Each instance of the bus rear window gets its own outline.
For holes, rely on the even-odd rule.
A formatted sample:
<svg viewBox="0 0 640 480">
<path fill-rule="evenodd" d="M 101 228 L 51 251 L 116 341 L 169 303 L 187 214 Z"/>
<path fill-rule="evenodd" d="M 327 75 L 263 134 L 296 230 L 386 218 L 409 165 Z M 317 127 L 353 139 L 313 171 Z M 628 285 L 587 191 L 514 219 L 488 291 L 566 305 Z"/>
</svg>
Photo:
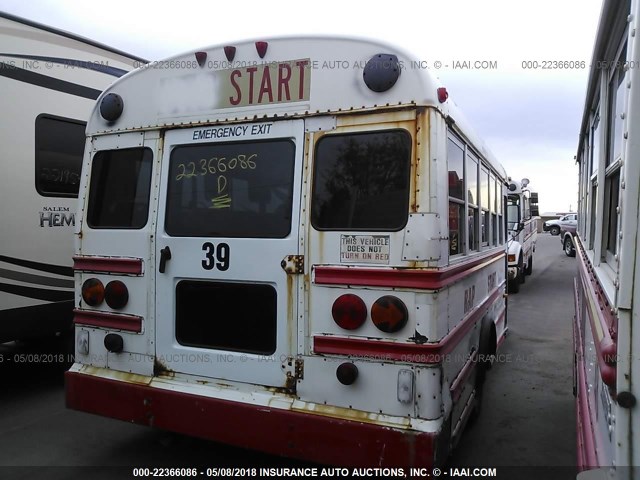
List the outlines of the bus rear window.
<svg viewBox="0 0 640 480">
<path fill-rule="evenodd" d="M 165 229 L 170 236 L 201 237 L 207 236 L 247 238 L 285 238 L 291 231 L 295 145 L 289 138 L 269 141 L 239 142 L 177 146 L 171 153 Z"/>
<path fill-rule="evenodd" d="M 146 225 L 148 217 L 153 152 L 148 148 L 132 148 L 128 149 L 101 151 L 96 153 L 93 159 L 87 217 L 88 225 L 92 228 L 113 228 L 140 229 Z"/>
<path fill-rule="evenodd" d="M 319 230 L 376 230 L 397 231 L 404 227 L 408 219 L 409 181 L 411 162 L 411 136 L 406 130 L 386 130 L 384 131 L 348 134 L 328 135 L 320 139 L 316 146 L 314 181 L 312 201 L 312 225 Z"/>
</svg>

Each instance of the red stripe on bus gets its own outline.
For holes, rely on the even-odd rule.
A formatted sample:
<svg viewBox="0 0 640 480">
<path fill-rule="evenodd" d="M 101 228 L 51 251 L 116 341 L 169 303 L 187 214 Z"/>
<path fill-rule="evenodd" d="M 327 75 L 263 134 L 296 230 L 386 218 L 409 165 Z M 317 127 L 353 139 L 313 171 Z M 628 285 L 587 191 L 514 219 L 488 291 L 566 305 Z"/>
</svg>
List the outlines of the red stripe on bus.
<svg viewBox="0 0 640 480">
<path fill-rule="evenodd" d="M 376 268 L 340 266 L 314 266 L 314 283 L 320 285 L 349 285 L 383 287 L 409 288 L 433 290 L 441 289 L 465 278 L 471 275 L 504 257 L 504 250 L 499 250 L 456 265 L 440 269 Z"/>
<path fill-rule="evenodd" d="M 102 378 L 75 372 L 65 372 L 66 404 L 69 408 L 188 435 L 273 454 L 302 459 L 326 465 L 377 467 L 432 467 L 439 432 L 424 432 L 328 416 L 318 413 L 287 410 L 265 405 L 256 405 L 219 399 L 122 381 Z"/>
<path fill-rule="evenodd" d="M 450 389 L 452 400 L 454 404 L 458 401 L 462 393 L 463 389 L 475 367 L 477 367 L 477 361 L 478 353 L 475 349 L 472 354 L 471 354 L 453 382 L 452 383 Z"/>
<path fill-rule="evenodd" d="M 74 324 L 96 327 L 129 331 L 139 333 L 142 331 L 142 317 L 131 315 L 125 315 L 113 314 L 108 312 L 104 312 L 74 309 Z"/>
<path fill-rule="evenodd" d="M 495 300 L 503 293 L 499 286 L 483 303 L 472 311 L 465 317 L 444 337 L 438 343 L 430 343 L 420 344 L 370 340 L 322 335 L 313 335 L 313 351 L 317 354 L 349 355 L 383 361 L 398 361 L 411 363 L 436 364 L 443 362 L 443 357 L 452 351 L 462 340 L 465 336 L 484 315 Z"/>
<path fill-rule="evenodd" d="M 616 378 L 617 374 L 616 369 L 617 343 L 613 337 L 616 333 L 613 327 L 614 320 L 606 316 L 613 316 L 608 308 L 608 304 L 602 304 L 603 293 L 598 294 L 596 290 L 599 286 L 597 280 L 590 270 L 590 266 L 588 264 L 580 242 L 576 242 L 579 262 L 578 265 L 582 288 L 585 296 L 585 302 L 589 296 L 595 303 L 597 308 L 594 316 L 591 308 L 586 308 L 588 318 L 590 322 L 594 340 L 600 373 L 603 382 L 612 389 L 616 388 Z M 598 330 L 602 332 L 602 338 L 596 338 Z"/>
<path fill-rule="evenodd" d="M 574 355 L 576 355 L 576 371 L 577 375 L 576 382 L 576 439 L 577 465 L 579 470 L 584 470 L 598 466 L 596 443 L 588 402 L 588 393 L 585 366 L 584 352 L 582 342 L 582 333 L 580 328 L 581 322 L 579 315 L 580 310 L 576 308 L 576 316 L 573 331 Z M 577 306 L 578 283 L 574 278 L 574 285 L 575 305 Z"/>
<path fill-rule="evenodd" d="M 89 256 L 74 256 L 74 270 L 79 271 L 107 273 L 141 275 L 142 273 L 142 259 L 136 258 L 107 257 Z"/>
</svg>

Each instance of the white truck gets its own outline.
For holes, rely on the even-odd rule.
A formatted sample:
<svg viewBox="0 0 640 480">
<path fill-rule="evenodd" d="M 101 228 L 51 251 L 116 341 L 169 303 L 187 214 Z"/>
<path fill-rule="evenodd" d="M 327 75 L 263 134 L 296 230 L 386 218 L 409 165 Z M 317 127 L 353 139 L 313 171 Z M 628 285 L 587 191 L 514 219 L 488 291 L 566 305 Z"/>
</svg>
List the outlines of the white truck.
<svg viewBox="0 0 640 480">
<path fill-rule="evenodd" d="M 509 178 L 508 183 L 507 212 L 507 229 L 509 233 L 507 242 L 508 258 L 508 293 L 517 293 L 524 282 L 527 275 L 531 275 L 533 268 L 533 258 L 536 246 L 537 236 L 537 226 L 539 217 L 538 194 L 528 189 L 529 180 L 525 178 L 520 181 L 513 180 Z"/>
</svg>

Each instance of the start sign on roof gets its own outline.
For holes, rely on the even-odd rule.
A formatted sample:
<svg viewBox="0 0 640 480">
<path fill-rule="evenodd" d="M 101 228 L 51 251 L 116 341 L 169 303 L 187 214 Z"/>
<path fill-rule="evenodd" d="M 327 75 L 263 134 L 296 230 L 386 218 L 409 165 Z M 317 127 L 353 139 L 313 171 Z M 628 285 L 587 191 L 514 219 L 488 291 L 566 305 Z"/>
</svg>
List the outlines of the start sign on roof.
<svg viewBox="0 0 640 480">
<path fill-rule="evenodd" d="M 302 59 L 283 62 L 275 62 L 252 65 L 247 67 L 230 69 L 222 71 L 224 85 L 222 95 L 222 102 L 225 108 L 307 101 L 310 95 L 310 82 L 311 72 L 309 59 Z"/>
</svg>

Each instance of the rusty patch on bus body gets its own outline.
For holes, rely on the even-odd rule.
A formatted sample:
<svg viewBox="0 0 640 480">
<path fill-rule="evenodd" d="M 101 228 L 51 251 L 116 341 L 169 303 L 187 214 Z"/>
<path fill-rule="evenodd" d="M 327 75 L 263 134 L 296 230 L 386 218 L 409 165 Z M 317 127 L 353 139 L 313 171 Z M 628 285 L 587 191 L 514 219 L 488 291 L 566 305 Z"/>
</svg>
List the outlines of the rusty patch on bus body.
<svg viewBox="0 0 640 480">
<path fill-rule="evenodd" d="M 288 274 L 299 274 L 304 273 L 304 255 L 287 255 L 281 262 L 281 266 L 284 271 Z"/>
<path fill-rule="evenodd" d="M 160 376 L 173 378 L 175 376 L 175 372 L 173 371 L 165 365 L 156 357 L 154 360 L 154 368 L 153 370 L 154 376 Z"/>
</svg>

